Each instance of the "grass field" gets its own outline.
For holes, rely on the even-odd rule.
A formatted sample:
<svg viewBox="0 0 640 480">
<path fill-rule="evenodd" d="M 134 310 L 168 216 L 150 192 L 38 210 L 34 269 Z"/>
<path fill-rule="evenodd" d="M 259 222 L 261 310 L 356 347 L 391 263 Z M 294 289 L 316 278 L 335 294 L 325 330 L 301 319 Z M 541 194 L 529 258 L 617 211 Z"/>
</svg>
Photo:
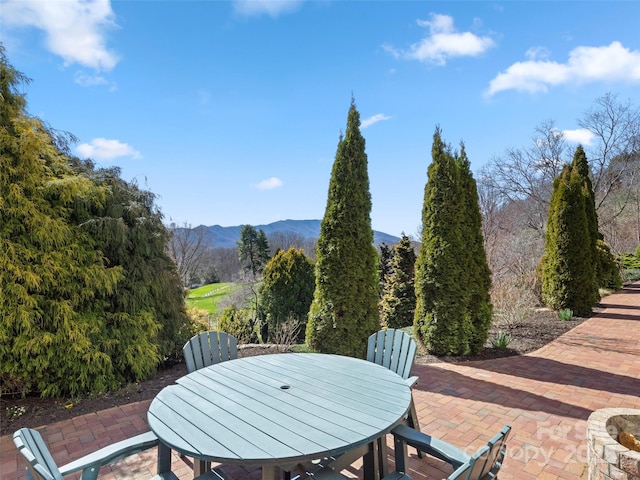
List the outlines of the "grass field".
<svg viewBox="0 0 640 480">
<path fill-rule="evenodd" d="M 205 310 L 210 313 L 216 313 L 218 302 L 223 298 L 238 288 L 238 285 L 234 283 L 217 283 L 207 285 L 190 290 L 187 299 L 187 305 L 190 307 L 197 307 L 198 309 Z"/>
</svg>

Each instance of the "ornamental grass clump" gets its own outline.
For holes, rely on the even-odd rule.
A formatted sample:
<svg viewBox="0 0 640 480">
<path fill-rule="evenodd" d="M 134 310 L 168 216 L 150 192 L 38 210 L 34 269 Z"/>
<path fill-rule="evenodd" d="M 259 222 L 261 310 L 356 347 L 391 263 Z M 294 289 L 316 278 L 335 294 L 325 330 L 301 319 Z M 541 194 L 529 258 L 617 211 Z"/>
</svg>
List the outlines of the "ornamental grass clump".
<svg viewBox="0 0 640 480">
<path fill-rule="evenodd" d="M 503 331 L 498 331 L 494 339 L 492 339 L 492 347 L 503 350 L 508 348 L 508 347 L 512 341 L 512 339 L 508 334 Z"/>
<path fill-rule="evenodd" d="M 558 312 L 558 318 L 562 321 L 568 321 L 572 319 L 573 315 L 573 311 L 570 309 L 563 309 L 559 311 Z"/>
</svg>

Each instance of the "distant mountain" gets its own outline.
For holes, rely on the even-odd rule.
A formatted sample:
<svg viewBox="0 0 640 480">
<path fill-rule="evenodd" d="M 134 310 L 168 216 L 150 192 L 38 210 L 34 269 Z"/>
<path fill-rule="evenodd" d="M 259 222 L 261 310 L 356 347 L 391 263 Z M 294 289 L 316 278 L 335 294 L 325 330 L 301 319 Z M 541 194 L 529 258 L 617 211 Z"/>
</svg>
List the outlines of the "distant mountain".
<svg viewBox="0 0 640 480">
<path fill-rule="evenodd" d="M 252 225 L 258 230 L 263 230 L 268 237 L 277 232 L 298 234 L 306 239 L 316 239 L 319 237 L 321 220 L 283 220 L 265 225 Z M 204 237 L 209 247 L 214 248 L 232 248 L 237 246 L 240 236 L 241 225 L 237 226 L 223 227 L 218 225 L 210 226 L 200 225 L 193 230 L 205 230 Z M 374 245 L 377 246 L 383 243 L 393 247 L 401 238 L 382 232 L 374 231 Z"/>
</svg>

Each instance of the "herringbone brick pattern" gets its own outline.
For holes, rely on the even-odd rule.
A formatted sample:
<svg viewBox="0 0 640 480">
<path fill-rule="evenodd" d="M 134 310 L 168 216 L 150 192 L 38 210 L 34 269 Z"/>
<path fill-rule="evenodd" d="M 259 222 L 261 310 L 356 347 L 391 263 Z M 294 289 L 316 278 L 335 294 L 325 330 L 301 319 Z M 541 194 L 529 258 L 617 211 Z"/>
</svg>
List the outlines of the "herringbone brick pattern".
<svg viewBox="0 0 640 480">
<path fill-rule="evenodd" d="M 634 284 L 602 300 L 603 311 L 538 351 L 524 356 L 466 363 L 416 365 L 412 373 L 421 377 L 414 396 L 422 430 L 474 452 L 506 423 L 512 425 L 507 457 L 499 478 L 525 480 L 586 479 L 586 421 L 592 411 L 607 407 L 640 408 L 640 284 Z M 58 463 L 62 464 L 105 445 L 147 430 L 146 413 L 149 402 L 140 402 L 45 426 L 40 430 Z M 149 452 L 129 458 L 102 472 L 102 479 L 141 479 L 151 477 L 155 471 L 155 454 Z M 24 465 L 8 435 L 0 438 L 0 480 L 25 479 Z M 451 471 L 450 467 L 436 459 L 419 459 L 410 447 L 409 474 L 416 480 L 445 478 Z M 234 480 L 260 479 L 260 469 L 225 466 L 227 476 Z M 182 480 L 193 478 L 189 462 L 174 455 L 173 469 Z M 360 475 L 359 465 L 355 464 L 346 474 L 355 478 Z"/>
</svg>

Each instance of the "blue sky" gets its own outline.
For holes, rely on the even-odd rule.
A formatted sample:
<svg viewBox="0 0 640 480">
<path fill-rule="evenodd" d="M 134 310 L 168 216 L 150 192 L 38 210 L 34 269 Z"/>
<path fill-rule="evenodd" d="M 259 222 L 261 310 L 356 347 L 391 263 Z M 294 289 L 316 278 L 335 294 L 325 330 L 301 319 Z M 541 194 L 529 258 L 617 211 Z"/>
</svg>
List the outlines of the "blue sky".
<svg viewBox="0 0 640 480">
<path fill-rule="evenodd" d="M 154 192 L 167 223 L 216 225 L 265 224 L 284 219 L 320 219 L 324 215 L 330 174 L 340 132 L 344 130 L 352 95 L 360 112 L 369 165 L 373 228 L 394 235 L 417 235 L 434 128 L 440 124 L 445 141 L 456 145 L 463 139 L 476 176 L 482 166 L 509 148 L 530 146 L 535 127 L 551 119 L 571 140 L 588 145 L 590 138 L 578 130 L 577 119 L 608 91 L 637 103 L 640 96 L 640 2 L 634 1 L 493 1 L 489 2 L 236 0 L 216 1 L 0 0 L 0 37 L 12 65 L 34 81 L 25 89 L 29 111 L 57 129 L 72 133 L 80 139 L 73 152 L 102 166 L 121 166 L 122 177 Z"/>
</svg>

